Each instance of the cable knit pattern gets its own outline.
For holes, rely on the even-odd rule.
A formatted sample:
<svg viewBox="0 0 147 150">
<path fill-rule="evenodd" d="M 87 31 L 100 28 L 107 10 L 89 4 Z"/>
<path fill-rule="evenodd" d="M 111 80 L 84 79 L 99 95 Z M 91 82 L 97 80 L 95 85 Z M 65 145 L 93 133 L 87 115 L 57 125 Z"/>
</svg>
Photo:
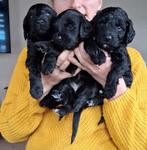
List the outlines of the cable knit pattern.
<svg viewBox="0 0 147 150">
<path fill-rule="evenodd" d="M 91 108 L 87 108 L 82 112 L 78 130 L 76 138 L 73 144 L 71 146 L 70 142 L 72 130 L 72 120 L 73 114 L 71 113 L 63 118 L 60 122 L 58 119 L 58 116 L 53 112 L 46 108 L 41 108 L 38 103 L 38 101 L 32 98 L 29 93 L 29 88 L 28 71 L 25 65 L 27 50 L 25 47 L 22 51 L 19 57 L 15 68 L 12 77 L 6 96 L 2 104 L 0 115 L 0 130 L 3 137 L 8 141 L 12 143 L 21 141 L 28 140 L 26 150 L 96 150 L 117 150 L 115 149 L 124 150 L 147 150 L 147 69 L 145 64 L 139 52 L 132 48 L 128 48 L 128 51 L 131 58 L 132 68 L 134 79 L 131 89 L 129 89 L 122 95 L 114 100 L 110 101 L 109 102 L 106 98 L 102 107 L 98 106 Z M 102 109 L 105 119 L 105 123 L 97 125 L 102 113 Z"/>
</svg>

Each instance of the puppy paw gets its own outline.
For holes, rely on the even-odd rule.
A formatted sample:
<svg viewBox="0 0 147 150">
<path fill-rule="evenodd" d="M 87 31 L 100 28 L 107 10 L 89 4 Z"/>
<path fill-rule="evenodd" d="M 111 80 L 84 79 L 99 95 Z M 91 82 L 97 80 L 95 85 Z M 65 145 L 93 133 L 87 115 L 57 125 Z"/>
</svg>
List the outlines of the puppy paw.
<svg viewBox="0 0 147 150">
<path fill-rule="evenodd" d="M 35 86 L 34 86 L 30 89 L 30 93 L 33 98 L 37 99 L 41 98 L 41 97 L 43 94 L 43 88 L 37 85 Z"/>
<path fill-rule="evenodd" d="M 95 64 L 101 65 L 101 64 L 105 63 L 106 59 L 106 57 L 104 53 L 100 53 L 99 56 L 96 57 L 96 56 L 92 58 L 92 60 L 94 63 Z"/>
<path fill-rule="evenodd" d="M 110 87 L 106 87 L 108 88 L 105 88 L 104 92 L 104 96 L 108 99 L 112 98 L 115 94 L 116 92 L 116 88 Z"/>
<path fill-rule="evenodd" d="M 43 41 L 39 42 L 35 42 L 34 45 L 33 45 L 36 50 L 42 52 L 43 53 L 47 53 L 48 52 L 48 48 L 49 42 Z"/>
<path fill-rule="evenodd" d="M 57 108 L 52 110 L 54 111 L 54 112 L 61 117 L 65 115 L 65 112 L 62 110 Z"/>
<path fill-rule="evenodd" d="M 131 87 L 133 80 L 133 78 L 124 78 L 125 82 L 127 87 Z"/>
<path fill-rule="evenodd" d="M 60 116 L 60 112 L 59 114 L 60 109 L 53 109 L 53 110 L 56 114 Z"/>
<path fill-rule="evenodd" d="M 89 101 L 88 99 L 86 103 L 88 107 L 91 107 L 95 105 L 94 102 L 94 100 L 93 99 L 89 99 Z"/>
<path fill-rule="evenodd" d="M 68 109 L 67 111 L 66 108 L 62 107 L 60 107 L 53 110 L 53 111 L 59 115 L 59 117 L 62 117 L 69 113 Z"/>
<path fill-rule="evenodd" d="M 39 103 L 40 106 L 43 107 L 48 107 L 48 101 L 44 100 L 41 100 Z"/>
</svg>

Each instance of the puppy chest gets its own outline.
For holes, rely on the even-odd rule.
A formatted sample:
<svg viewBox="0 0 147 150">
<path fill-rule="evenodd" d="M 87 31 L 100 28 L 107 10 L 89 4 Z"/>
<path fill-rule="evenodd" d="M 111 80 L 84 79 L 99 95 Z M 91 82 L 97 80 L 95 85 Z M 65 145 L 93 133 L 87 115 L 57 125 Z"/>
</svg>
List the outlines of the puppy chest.
<svg viewBox="0 0 147 150">
<path fill-rule="evenodd" d="M 70 83 L 71 88 L 72 87 L 75 92 L 76 92 L 80 85 L 79 83 L 71 82 Z"/>
</svg>

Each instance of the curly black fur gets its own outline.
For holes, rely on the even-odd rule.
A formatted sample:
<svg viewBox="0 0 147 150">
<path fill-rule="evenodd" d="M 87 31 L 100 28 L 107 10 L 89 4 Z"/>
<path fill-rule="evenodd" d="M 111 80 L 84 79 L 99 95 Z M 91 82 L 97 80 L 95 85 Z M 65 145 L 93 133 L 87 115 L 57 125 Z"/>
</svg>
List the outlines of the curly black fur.
<svg viewBox="0 0 147 150">
<path fill-rule="evenodd" d="M 52 49 L 52 47 L 50 43 L 47 41 L 50 41 L 51 35 L 52 33 L 50 29 L 51 29 L 51 25 L 56 16 L 56 12 L 49 6 L 41 3 L 42 4 L 36 4 L 31 7 L 28 12 L 24 19 L 23 24 L 24 33 L 24 37 L 27 41 L 28 52 L 27 53 L 26 66 L 29 70 L 30 88 L 30 93 L 32 96 L 33 97 L 37 99 L 41 97 L 43 93 L 43 89 L 41 81 L 41 73 L 42 63 L 44 56 L 44 54 L 48 52 L 49 48 Z M 40 47 L 40 40 L 42 44 Z"/>
<path fill-rule="evenodd" d="M 91 59 L 95 64 L 99 64 L 99 65 L 105 62 L 105 56 L 102 50 L 102 49 L 108 52 L 108 53 L 111 57 L 112 65 L 110 72 L 108 74 L 105 87 L 104 90 L 104 96 L 109 99 L 115 95 L 118 82 L 119 78 L 123 77 L 125 81 L 127 86 L 130 87 L 132 83 L 133 78 L 131 70 L 131 64 L 129 56 L 126 47 L 133 39 L 135 35 L 135 33 L 132 22 L 128 17 L 127 13 L 121 8 L 117 7 L 109 7 L 100 11 L 99 11 L 92 21 L 93 27 L 93 36 L 85 42 L 85 49 L 91 58 Z"/>
<path fill-rule="evenodd" d="M 84 108 L 91 106 L 96 106 L 94 105 L 102 104 L 103 98 L 99 93 L 99 90 L 102 90 L 102 86 L 98 85 L 96 81 L 87 73 L 85 71 L 81 71 L 77 76 L 72 78 L 63 80 L 50 91 L 49 95 L 46 96 L 40 103 L 41 106 L 46 106 L 52 109 L 54 108 L 55 110 L 61 117 L 71 112 L 74 112 L 73 125 L 73 132 L 71 142 L 73 142 L 76 135 L 77 130 L 80 117 L 80 114 Z M 57 51 L 62 51 L 65 49 L 69 50 L 73 50 L 75 48 L 83 41 L 89 37 L 90 37 L 91 31 L 92 31 L 90 22 L 86 20 L 84 16 L 79 12 L 75 10 L 66 10 L 57 16 L 56 20 L 53 24 L 53 35 L 52 42 L 54 46 L 59 50 Z M 76 67 L 70 65 L 67 69 L 68 72 L 69 70 L 73 73 L 75 71 Z M 47 67 L 46 70 L 50 69 Z"/>
</svg>

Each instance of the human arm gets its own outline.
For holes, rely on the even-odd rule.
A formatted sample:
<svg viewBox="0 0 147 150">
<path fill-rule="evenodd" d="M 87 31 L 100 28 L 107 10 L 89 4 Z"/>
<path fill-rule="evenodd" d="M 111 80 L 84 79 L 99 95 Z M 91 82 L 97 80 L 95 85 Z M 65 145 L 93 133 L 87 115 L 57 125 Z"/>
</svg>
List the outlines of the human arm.
<svg viewBox="0 0 147 150">
<path fill-rule="evenodd" d="M 73 53 L 73 52 L 66 50 L 64 50 L 58 57 L 56 64 L 56 66 L 52 74 L 46 75 L 41 74 L 42 83 L 43 85 L 43 94 L 41 98 L 39 99 L 41 100 L 47 95 L 53 86 L 57 84 L 62 80 L 66 78 L 68 78 L 72 77 L 76 75 L 81 71 L 79 70 L 81 69 L 77 68 L 74 74 L 69 73 L 65 71 L 68 66 L 69 66 L 70 62 L 71 61 L 68 61 L 69 54 L 70 55 L 74 54 Z"/>
<path fill-rule="evenodd" d="M 88 55 L 85 51 L 83 47 L 83 43 L 81 43 L 78 48 L 75 49 L 74 52 L 79 61 L 76 60 L 73 56 L 74 56 L 73 54 L 69 55 L 69 58 L 68 58 L 70 62 L 76 65 L 83 70 L 87 71 L 90 75 L 104 87 L 105 87 L 106 79 L 109 72 L 110 71 L 112 62 L 111 61 L 111 57 L 108 56 L 108 52 L 107 54 L 104 50 L 103 52 L 104 52 L 106 56 L 106 60 L 104 64 L 98 65 L 93 63 Z M 110 99 L 112 100 L 121 95 L 127 90 L 127 88 L 123 78 L 120 78 L 119 81 L 119 85 L 118 83 L 117 89 L 115 95 Z"/>
<path fill-rule="evenodd" d="M 112 101 L 105 100 L 103 107 L 103 112 L 107 127 L 110 134 L 115 144 L 116 144 L 118 148 L 122 149 L 139 150 L 145 150 L 147 147 L 147 100 L 146 102 L 147 96 L 147 70 L 146 65 L 141 56 L 135 49 L 129 49 L 130 57 L 131 57 L 131 61 L 133 76 L 133 83 L 130 89 L 126 89 L 128 90 L 122 95 L 116 98 Z"/>
<path fill-rule="evenodd" d="M 2 104 L 0 115 L 0 131 L 4 138 L 10 142 L 17 142 L 22 141 L 28 138 L 29 135 L 37 128 L 41 121 L 43 116 L 44 111 L 45 113 L 45 108 L 41 108 L 38 104 L 37 100 L 34 99 L 30 96 L 29 91 L 29 84 L 28 71 L 25 66 L 26 51 L 28 51 L 24 48 L 19 57 L 12 76 L 5 98 Z"/>
<path fill-rule="evenodd" d="M 107 100 L 105 99 L 103 107 L 103 113 L 108 130 L 111 137 L 113 141 L 119 149 L 141 150 L 145 150 L 147 146 L 147 118 L 147 100 L 146 102 L 147 96 L 147 69 L 145 64 L 142 58 L 138 52 L 134 49 L 128 49 L 131 58 L 133 75 L 134 78 L 132 86 L 130 89 L 127 89 L 124 81 L 123 78 L 120 79 L 117 87 L 117 91 L 115 95 L 112 99 Z M 79 64 L 72 58 L 70 58 L 71 62 L 72 62 L 88 72 L 99 82 L 104 86 L 105 84 L 106 78 L 108 73 L 111 66 L 111 61 L 110 63 L 109 59 L 112 59 L 107 57 L 106 64 L 103 65 L 105 66 L 97 66 L 93 64 L 89 61 L 88 56 L 83 54 L 78 54 L 84 49 L 78 50 L 77 48 L 76 53 L 76 55 L 81 63 Z M 99 71 L 100 75 L 95 76 Z M 104 69 L 103 71 L 100 69 Z"/>
<path fill-rule="evenodd" d="M 9 86 L 7 93 L 2 105 L 0 115 L 0 129 L 1 133 L 6 140 L 13 143 L 25 140 L 30 136 L 40 124 L 43 118 L 43 114 L 45 113 L 46 109 L 39 106 L 39 101 L 31 97 L 29 90 L 30 88 L 29 77 L 29 73 L 26 67 L 25 66 L 25 62 L 27 54 L 27 49 L 23 49 L 23 50 L 20 55 L 16 64 Z M 42 78 L 44 90 L 44 93 L 49 91 L 52 87 L 53 85 L 57 84 L 61 80 L 67 77 L 68 77 L 72 76 L 65 72 L 63 72 L 57 69 L 55 69 L 53 73 L 49 76 L 45 76 Z M 63 64 L 60 66 L 62 70 L 63 69 L 67 67 L 69 62 L 63 61 L 62 57 L 65 57 L 61 55 L 61 59 L 58 59 L 59 64 Z"/>
</svg>

